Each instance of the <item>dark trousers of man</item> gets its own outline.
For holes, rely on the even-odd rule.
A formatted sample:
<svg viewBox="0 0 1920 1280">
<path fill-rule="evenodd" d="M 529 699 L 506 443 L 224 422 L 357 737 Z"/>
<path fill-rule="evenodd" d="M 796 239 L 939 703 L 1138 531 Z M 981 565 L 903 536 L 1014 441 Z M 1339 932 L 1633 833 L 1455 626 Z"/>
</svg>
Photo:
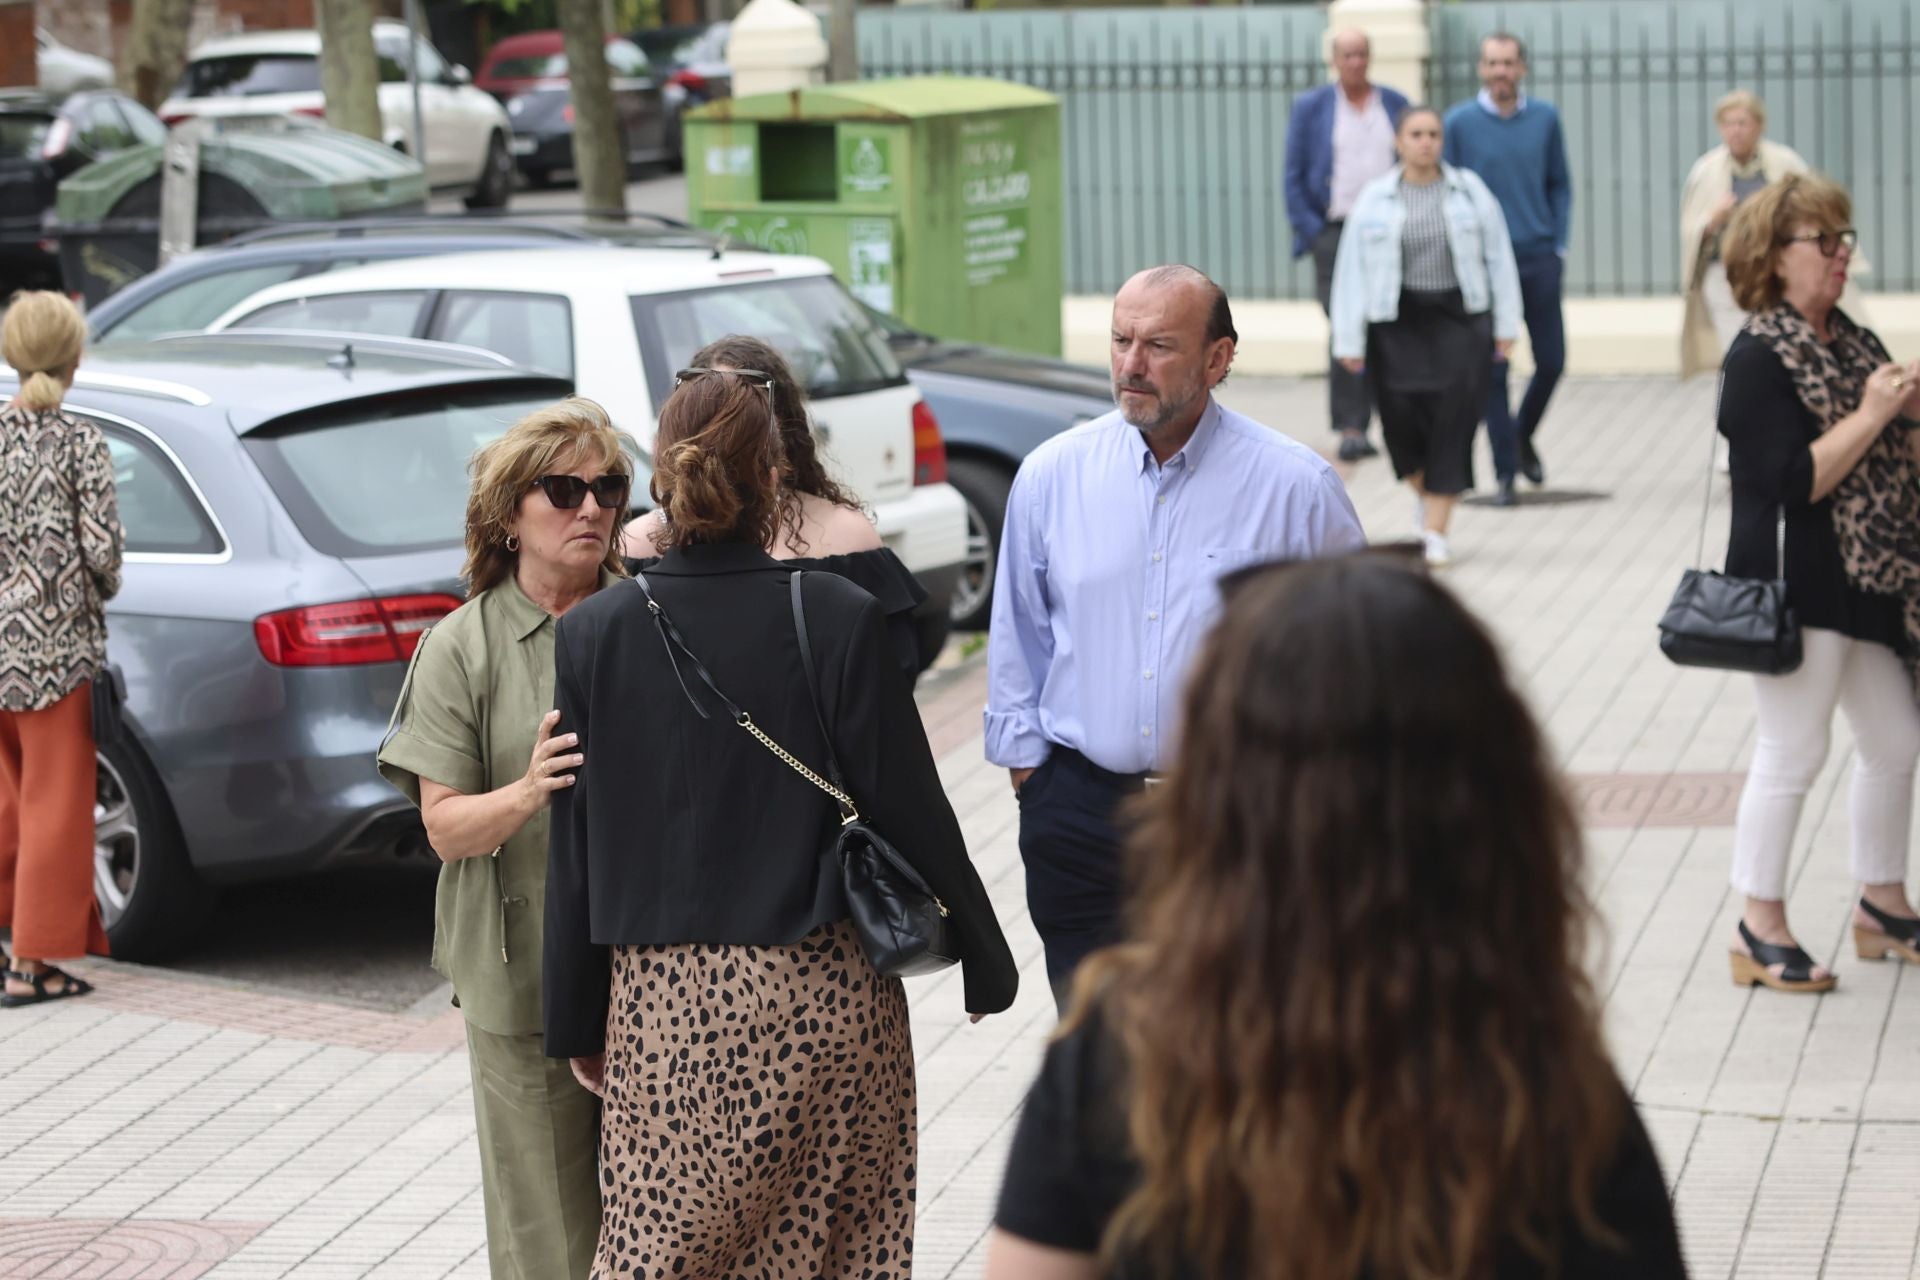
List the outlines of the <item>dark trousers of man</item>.
<svg viewBox="0 0 1920 1280">
<path fill-rule="evenodd" d="M 1518 470 L 1520 442 L 1530 442 L 1564 367 L 1566 355 L 1562 300 L 1564 262 L 1558 253 L 1550 253 L 1517 257 L 1525 323 L 1536 369 L 1522 400 L 1517 418 L 1511 413 L 1508 387 L 1510 363 L 1498 358 L 1493 363 L 1486 419 L 1496 475 L 1502 481 L 1511 480 Z"/>
<path fill-rule="evenodd" d="M 1029 912 L 1044 945 L 1049 982 L 1063 1011 L 1075 969 L 1088 954 L 1119 939 L 1122 892 L 1122 830 L 1119 811 L 1128 798 L 1144 789 L 1144 778 L 1107 772 L 1071 749 L 1055 746 L 1047 761 L 1031 775 L 1018 794 L 1020 813 L 1019 845 L 1025 869 Z"/>
<path fill-rule="evenodd" d="M 1331 426 L 1337 432 L 1366 432 L 1371 418 L 1372 408 L 1365 376 L 1348 371 L 1333 358 L 1330 349 L 1328 371 Z M 1316 297 L 1329 318 L 1333 275 L 1338 248 L 1345 221 L 1334 221 L 1326 224 L 1310 245 L 1315 267 Z"/>
</svg>

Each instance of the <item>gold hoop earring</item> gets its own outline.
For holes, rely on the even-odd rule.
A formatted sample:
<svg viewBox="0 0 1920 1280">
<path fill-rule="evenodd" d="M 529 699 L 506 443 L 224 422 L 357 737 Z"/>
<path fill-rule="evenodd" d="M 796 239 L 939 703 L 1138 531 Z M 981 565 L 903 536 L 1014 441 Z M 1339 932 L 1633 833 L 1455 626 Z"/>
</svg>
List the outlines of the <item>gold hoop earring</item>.
<svg viewBox="0 0 1920 1280">
<path fill-rule="evenodd" d="M 509 534 L 505 540 L 504 545 L 506 550 L 511 553 L 516 552 L 519 548 L 520 543 L 517 535 Z"/>
</svg>

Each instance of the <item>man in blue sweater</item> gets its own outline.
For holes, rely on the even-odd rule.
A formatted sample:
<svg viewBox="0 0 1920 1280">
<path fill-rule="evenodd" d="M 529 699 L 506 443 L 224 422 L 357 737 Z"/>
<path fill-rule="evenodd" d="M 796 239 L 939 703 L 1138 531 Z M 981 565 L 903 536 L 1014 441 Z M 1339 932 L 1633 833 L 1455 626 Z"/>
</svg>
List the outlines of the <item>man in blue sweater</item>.
<svg viewBox="0 0 1920 1280">
<path fill-rule="evenodd" d="M 1483 88 L 1476 100 L 1455 105 L 1445 116 L 1444 160 L 1478 174 L 1498 200 L 1506 218 L 1522 287 L 1524 317 L 1536 368 L 1515 420 L 1510 410 L 1507 361 L 1495 360 L 1487 416 L 1501 506 L 1515 505 L 1515 471 L 1536 485 L 1544 483 L 1546 473 L 1532 439 L 1566 361 L 1561 299 L 1572 203 L 1572 188 L 1560 117 L 1552 105 L 1519 92 L 1527 68 L 1524 44 L 1514 35 L 1498 31 L 1482 40 L 1478 68 Z"/>
</svg>

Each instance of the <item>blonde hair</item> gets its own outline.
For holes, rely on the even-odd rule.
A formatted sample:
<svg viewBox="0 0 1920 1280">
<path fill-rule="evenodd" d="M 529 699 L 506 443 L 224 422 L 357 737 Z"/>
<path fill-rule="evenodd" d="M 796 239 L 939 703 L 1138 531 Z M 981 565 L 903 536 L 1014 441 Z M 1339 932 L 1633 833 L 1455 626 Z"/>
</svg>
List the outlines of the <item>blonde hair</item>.
<svg viewBox="0 0 1920 1280">
<path fill-rule="evenodd" d="M 14 295 L 0 333 L 0 356 L 20 374 L 19 402 L 25 407 L 38 410 L 58 407 L 83 349 L 87 333 L 86 323 L 78 308 L 64 294 L 48 291 L 23 291 Z"/>
<path fill-rule="evenodd" d="M 469 583 L 469 597 L 475 597 L 513 575 L 519 549 L 506 543 L 522 499 L 542 475 L 550 474 L 562 460 L 591 460 L 611 473 L 633 476 L 633 463 L 621 443 L 627 438 L 614 427 L 606 411 L 593 400 L 571 397 L 527 415 L 500 437 L 477 451 L 468 466 L 472 479 L 466 514 L 465 537 L 467 558 L 461 574 Z M 619 537 L 610 538 L 603 567 L 616 574 L 625 575 Z M 624 523 L 623 512 L 615 524 Z"/>
<path fill-rule="evenodd" d="M 1722 122 L 1726 114 L 1734 110 L 1744 110 L 1750 114 L 1759 128 L 1764 130 L 1767 118 L 1764 103 L 1757 94 L 1745 89 L 1736 89 L 1719 98 L 1714 108 L 1713 118 L 1716 125 Z"/>
<path fill-rule="evenodd" d="M 1755 312 L 1769 309 L 1782 301 L 1783 287 L 1775 268 L 1788 237 L 1801 225 L 1809 224 L 1833 233 L 1847 228 L 1851 220 L 1851 200 L 1844 187 L 1822 176 L 1810 173 L 1790 175 L 1774 182 L 1739 204 L 1726 230 L 1720 249 L 1734 299 L 1744 311 Z"/>
</svg>

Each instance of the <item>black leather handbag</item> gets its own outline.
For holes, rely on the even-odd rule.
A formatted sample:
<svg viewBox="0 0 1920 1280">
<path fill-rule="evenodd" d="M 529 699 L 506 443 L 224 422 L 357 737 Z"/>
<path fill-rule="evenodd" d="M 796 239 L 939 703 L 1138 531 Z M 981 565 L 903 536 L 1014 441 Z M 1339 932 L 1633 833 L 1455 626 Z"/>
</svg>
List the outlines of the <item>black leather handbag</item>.
<svg viewBox="0 0 1920 1280">
<path fill-rule="evenodd" d="M 1710 514 L 1713 466 L 1710 451 L 1706 495 L 1694 568 L 1687 568 L 1659 623 L 1661 651 L 1675 664 L 1769 675 L 1785 675 L 1799 668 L 1803 656 L 1800 624 L 1787 600 L 1784 576 L 1785 511 L 1780 507 L 1776 522 L 1776 577 L 1772 580 L 1737 578 L 1703 568 L 1706 531 Z"/>
<path fill-rule="evenodd" d="M 849 914 L 870 963 L 884 977 L 908 977 L 940 971 L 959 961 L 958 936 L 950 912 L 911 863 L 886 837 L 862 818 L 846 786 L 823 712 L 801 594 L 801 571 L 790 575 L 792 610 L 811 702 L 827 754 L 827 779 L 820 776 L 777 743 L 721 691 L 651 593 L 644 574 L 636 573 L 635 581 L 645 596 L 682 689 L 702 719 L 709 714 L 688 684 L 679 662 L 683 656 L 699 681 L 715 696 L 734 722 L 779 759 L 834 800 L 842 819 L 832 845 Z"/>
<path fill-rule="evenodd" d="M 96 746 L 118 744 L 124 735 L 123 707 L 124 701 L 124 682 L 117 667 L 103 662 L 92 681 L 91 696 L 92 735 Z"/>
</svg>

